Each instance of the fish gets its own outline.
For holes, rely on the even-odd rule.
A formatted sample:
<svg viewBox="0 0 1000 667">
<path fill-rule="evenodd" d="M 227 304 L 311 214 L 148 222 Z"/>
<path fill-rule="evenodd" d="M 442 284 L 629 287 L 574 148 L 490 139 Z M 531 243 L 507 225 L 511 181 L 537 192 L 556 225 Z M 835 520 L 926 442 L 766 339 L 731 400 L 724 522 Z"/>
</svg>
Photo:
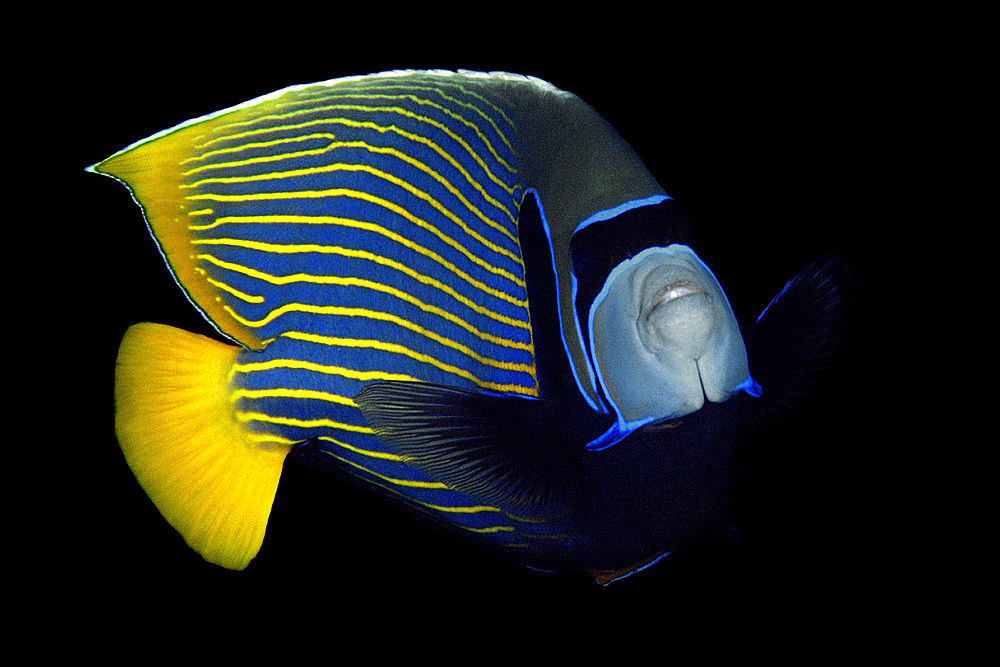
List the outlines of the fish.
<svg viewBox="0 0 1000 667">
<path fill-rule="evenodd" d="M 130 191 L 175 282 L 218 335 L 211 338 L 155 322 L 134 323 L 120 342 L 115 369 L 115 433 L 134 477 L 170 525 L 207 561 L 232 570 L 245 570 L 261 548 L 283 466 L 289 457 L 371 490 L 422 522 L 473 547 L 537 570 L 587 572 L 603 585 L 639 572 L 706 536 L 726 532 L 740 434 L 783 413 L 818 380 L 834 351 L 844 310 L 844 264 L 835 257 L 818 258 L 790 280 L 750 326 L 741 326 L 718 279 L 691 246 L 692 222 L 610 124 L 580 98 L 536 77 L 500 72 L 402 70 L 296 85 L 190 120 L 138 141 L 87 169 L 120 181 Z"/>
</svg>

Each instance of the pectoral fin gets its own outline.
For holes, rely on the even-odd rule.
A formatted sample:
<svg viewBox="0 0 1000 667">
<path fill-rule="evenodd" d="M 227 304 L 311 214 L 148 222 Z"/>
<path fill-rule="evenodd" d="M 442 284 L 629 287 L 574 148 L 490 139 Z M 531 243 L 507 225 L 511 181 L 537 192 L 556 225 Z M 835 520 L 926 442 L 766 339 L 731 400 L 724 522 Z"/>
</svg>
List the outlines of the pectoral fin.
<svg viewBox="0 0 1000 667">
<path fill-rule="evenodd" d="M 560 433 L 561 425 L 559 408 L 544 401 L 491 394 L 420 382 L 384 381 L 366 385 L 354 399 L 378 437 L 393 447 L 411 463 L 453 488 L 523 519 L 548 520 L 564 516 L 576 507 L 579 499 L 579 464 L 582 447 L 574 449 Z"/>
<path fill-rule="evenodd" d="M 753 405 L 757 417 L 766 419 L 793 406 L 824 371 L 845 336 L 850 309 L 852 280 L 847 266 L 840 258 L 830 256 L 817 259 L 789 281 L 758 317 L 756 322 L 744 332 L 751 373 L 761 386 L 761 396 Z"/>
</svg>

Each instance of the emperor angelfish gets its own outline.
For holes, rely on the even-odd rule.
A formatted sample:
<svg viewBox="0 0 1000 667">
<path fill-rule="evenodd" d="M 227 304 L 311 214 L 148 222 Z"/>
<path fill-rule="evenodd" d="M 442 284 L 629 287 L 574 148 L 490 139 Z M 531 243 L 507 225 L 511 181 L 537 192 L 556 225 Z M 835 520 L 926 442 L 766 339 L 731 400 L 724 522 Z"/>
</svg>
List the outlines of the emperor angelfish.
<svg viewBox="0 0 1000 667">
<path fill-rule="evenodd" d="M 788 284 L 748 331 L 741 330 L 720 283 L 690 246 L 690 222 L 612 127 L 581 99 L 535 78 L 502 73 L 403 71 L 294 86 L 182 124 L 131 145 L 88 169 L 117 178 L 132 192 L 175 281 L 227 343 L 159 324 L 139 323 L 127 330 L 118 353 L 115 383 L 115 430 L 128 465 L 165 518 L 205 560 L 243 570 L 260 548 L 284 460 L 290 455 L 349 478 L 474 545 L 540 570 L 585 570 L 605 584 L 725 526 L 735 438 L 748 414 L 765 414 L 800 393 L 828 353 L 838 297 L 837 263 L 816 262 Z"/>
</svg>

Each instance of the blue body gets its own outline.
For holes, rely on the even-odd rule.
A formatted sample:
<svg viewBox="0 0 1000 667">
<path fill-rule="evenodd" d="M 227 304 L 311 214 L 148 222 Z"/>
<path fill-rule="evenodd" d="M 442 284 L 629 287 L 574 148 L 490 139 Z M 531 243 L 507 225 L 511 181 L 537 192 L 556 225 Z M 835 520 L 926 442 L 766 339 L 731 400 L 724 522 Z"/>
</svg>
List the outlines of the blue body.
<svg viewBox="0 0 1000 667">
<path fill-rule="evenodd" d="M 538 80 L 510 75 L 404 72 L 294 87 L 182 125 L 135 146 L 164 141 L 153 168 L 136 159 L 128 182 L 179 285 L 220 332 L 242 345 L 228 378 L 235 417 L 259 447 L 288 448 L 305 461 L 350 477 L 464 539 L 535 567 L 581 569 L 611 574 L 636 570 L 691 539 L 723 528 L 742 395 L 669 424 L 637 425 L 624 446 L 588 452 L 587 443 L 611 444 L 615 415 L 598 382 L 586 334 L 587 309 L 614 265 L 648 247 L 689 242 L 687 221 L 616 132 L 581 100 Z M 437 387 L 424 396 L 408 394 L 413 387 Z"/>
<path fill-rule="evenodd" d="M 293 90 L 252 114 L 218 119 L 182 163 L 181 187 L 190 206 L 190 240 L 202 279 L 215 286 L 228 318 L 215 316 L 214 323 L 223 333 L 240 332 L 260 345 L 239 355 L 232 378 L 238 415 L 264 442 L 308 444 L 311 462 L 344 471 L 435 521 L 504 548 L 528 549 L 531 536 L 563 534 L 565 525 L 523 519 L 453 489 L 407 463 L 373 434 L 352 399 L 366 383 L 382 380 L 413 380 L 535 398 L 541 397 L 518 226 L 521 204 L 529 189 L 543 200 L 546 187 L 523 162 L 539 157 L 518 127 L 552 92 L 535 81 L 411 74 L 392 77 L 370 77 Z M 637 204 L 614 197 L 608 210 L 595 207 L 580 226 Z M 666 199 L 652 185 L 653 203 Z M 543 353 L 564 355 L 558 347 Z"/>
</svg>

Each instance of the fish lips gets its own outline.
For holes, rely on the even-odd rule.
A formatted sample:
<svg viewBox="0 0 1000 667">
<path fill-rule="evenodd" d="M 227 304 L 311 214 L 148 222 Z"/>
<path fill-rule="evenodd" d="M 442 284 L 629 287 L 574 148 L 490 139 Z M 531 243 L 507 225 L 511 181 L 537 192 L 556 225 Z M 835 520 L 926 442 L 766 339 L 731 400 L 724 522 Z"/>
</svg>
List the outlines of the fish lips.
<svg viewBox="0 0 1000 667">
<path fill-rule="evenodd" d="M 651 268 L 639 266 L 632 276 L 632 289 L 635 300 L 634 309 L 637 314 L 635 324 L 639 338 L 647 351 L 657 356 L 670 355 L 696 359 L 701 356 L 714 331 L 718 330 L 723 313 L 718 307 L 719 298 L 723 297 L 721 288 L 709 272 L 695 263 L 684 253 L 677 252 L 672 254 L 663 253 L 666 264 L 659 264 Z"/>
<path fill-rule="evenodd" d="M 707 398 L 716 402 L 727 399 L 733 387 L 747 377 L 745 351 L 736 321 L 722 288 L 711 272 L 689 247 L 676 244 L 665 247 L 649 248 L 622 263 L 613 270 L 591 308 L 589 333 L 595 368 L 602 388 L 618 416 L 621 427 L 675 418 L 699 409 Z"/>
</svg>

